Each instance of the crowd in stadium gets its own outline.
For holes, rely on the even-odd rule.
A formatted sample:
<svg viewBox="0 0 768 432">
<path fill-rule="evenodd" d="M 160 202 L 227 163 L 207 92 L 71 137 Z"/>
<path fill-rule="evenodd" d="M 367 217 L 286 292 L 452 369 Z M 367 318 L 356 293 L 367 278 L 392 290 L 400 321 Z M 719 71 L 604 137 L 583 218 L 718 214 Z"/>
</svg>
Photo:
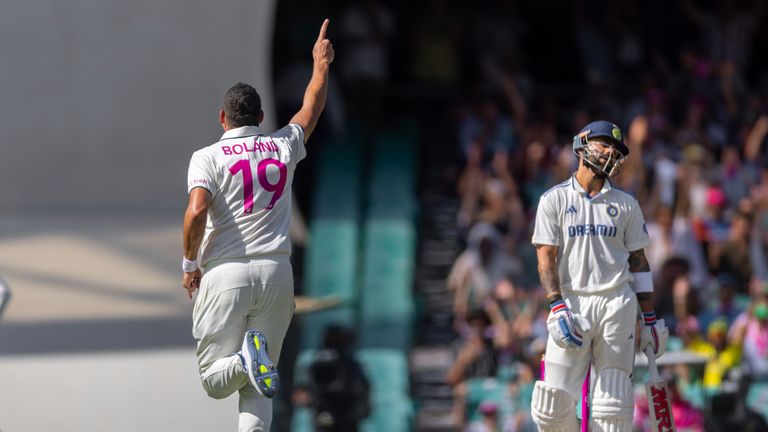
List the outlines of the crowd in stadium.
<svg viewBox="0 0 768 432">
<path fill-rule="evenodd" d="M 534 431 L 529 411 L 531 394 L 547 339 L 548 302 L 539 284 L 531 232 L 538 198 L 547 189 L 572 175 L 577 162 L 571 147 L 571 136 L 593 119 L 607 119 L 621 125 L 631 152 L 621 174 L 612 180 L 614 185 L 634 194 L 642 205 L 652 243 L 646 252 L 654 276 L 656 311 L 671 330 L 667 357 L 676 352 L 699 354 L 703 360 L 673 362 L 663 370 L 674 393 L 674 414 L 679 430 L 718 430 L 732 425 L 765 424 L 768 393 L 768 65 L 755 45 L 768 39 L 768 32 L 758 25 L 765 17 L 765 2 L 691 1 L 613 2 L 597 9 L 595 1 L 571 1 L 563 11 L 548 2 L 482 1 L 460 7 L 434 0 L 410 10 L 393 2 L 372 1 L 338 6 L 340 79 L 345 102 L 329 103 L 329 116 L 336 130 L 344 130 L 344 107 L 350 119 L 359 114 L 371 119 L 399 112 L 385 101 L 409 85 L 419 86 L 418 97 L 433 96 L 433 102 L 420 101 L 419 109 L 437 109 L 452 130 L 460 173 L 454 185 L 460 203 L 455 222 L 464 248 L 446 279 L 453 299 L 455 360 L 445 379 L 453 386 L 456 421 L 471 431 Z M 647 402 L 639 391 L 635 418 L 638 431 L 648 428 Z M 560 24 L 566 39 L 544 40 L 551 28 Z M 357 29 L 355 22 L 369 22 Z"/>
<path fill-rule="evenodd" d="M 764 80 L 750 83 L 746 75 L 751 27 L 762 12 L 728 7 L 716 18 L 684 2 L 683 9 L 692 23 L 719 29 L 681 49 L 673 62 L 648 66 L 649 54 L 629 30 L 612 40 L 595 28 L 583 28 L 576 37 L 590 42 L 585 52 L 588 82 L 579 97 L 570 102 L 558 100 L 549 105 L 537 104 L 533 80 L 524 73 L 504 70 L 504 62 L 488 63 L 488 80 L 495 80 L 495 91 L 478 95 L 461 109 L 457 130 L 458 144 L 464 157 L 464 167 L 456 186 L 462 204 L 456 222 L 465 234 L 467 248 L 456 261 L 448 280 L 454 299 L 455 324 L 458 335 L 456 361 L 447 378 L 455 387 L 458 418 L 473 431 L 529 430 L 533 427 L 528 413 L 532 390 L 546 342 L 548 303 L 537 281 L 535 251 L 529 242 L 538 196 L 574 172 L 576 161 L 568 136 L 596 117 L 610 119 L 624 126 L 630 155 L 621 175 L 612 180 L 615 185 L 636 195 L 643 208 L 652 242 L 646 251 L 654 277 L 656 310 L 672 331 L 668 352 L 686 351 L 703 356 L 701 367 L 682 361 L 664 370 L 674 391 L 674 415 L 680 430 L 716 430 L 730 424 L 764 424 L 756 412 L 768 395 L 768 254 L 768 119 Z M 647 429 L 647 402 L 639 392 L 635 426 Z M 489 384 L 488 377 L 493 375 L 498 382 Z"/>
</svg>

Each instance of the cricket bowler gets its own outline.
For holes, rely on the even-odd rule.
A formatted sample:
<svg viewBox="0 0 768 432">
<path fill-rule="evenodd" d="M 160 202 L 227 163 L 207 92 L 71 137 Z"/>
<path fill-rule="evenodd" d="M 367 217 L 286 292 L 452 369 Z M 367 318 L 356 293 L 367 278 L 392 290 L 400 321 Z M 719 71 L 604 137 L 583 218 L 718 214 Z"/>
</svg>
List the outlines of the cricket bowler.
<svg viewBox="0 0 768 432">
<path fill-rule="evenodd" d="M 184 217 L 183 236 L 182 284 L 190 296 L 199 288 L 193 311 L 193 335 L 197 341 L 197 358 L 203 387 L 210 397 L 218 399 L 239 392 L 239 431 L 269 431 L 272 418 L 272 398 L 279 389 L 279 377 L 275 366 L 294 310 L 294 292 L 289 231 L 291 212 L 291 186 L 297 164 L 306 156 L 305 144 L 315 127 L 326 102 L 329 67 L 334 58 L 334 50 L 326 36 L 329 20 L 324 20 L 313 49 L 313 72 L 305 93 L 302 107 L 285 127 L 269 135 L 260 128 L 264 115 L 259 94 L 250 85 L 238 83 L 227 91 L 219 117 L 224 133 L 219 141 L 194 153 L 190 162 L 188 174 L 189 203 Z"/>
</svg>

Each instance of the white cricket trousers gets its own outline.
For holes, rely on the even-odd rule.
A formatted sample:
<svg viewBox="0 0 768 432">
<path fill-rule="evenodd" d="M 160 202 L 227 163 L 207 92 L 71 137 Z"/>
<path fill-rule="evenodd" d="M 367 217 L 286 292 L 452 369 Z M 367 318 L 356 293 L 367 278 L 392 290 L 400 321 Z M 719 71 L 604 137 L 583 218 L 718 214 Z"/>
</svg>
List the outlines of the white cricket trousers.
<svg viewBox="0 0 768 432">
<path fill-rule="evenodd" d="M 267 258 L 247 259 L 222 263 L 205 272 L 193 311 L 193 335 L 197 342 L 197 358 L 203 387 L 209 396 L 220 399 L 239 391 L 239 432 L 269 431 L 272 418 L 272 400 L 262 397 L 251 384 L 237 353 L 241 349 L 245 331 L 249 329 L 258 329 L 266 336 L 270 359 L 277 365 L 284 339 L 294 311 L 294 293 L 292 268 L 288 256 L 271 256 Z"/>
<path fill-rule="evenodd" d="M 582 315 L 589 323 L 591 328 L 585 334 L 582 348 L 571 351 L 558 347 L 551 337 L 549 337 L 544 358 L 545 366 L 544 382 L 551 387 L 567 391 L 575 400 L 579 400 L 583 383 L 591 361 L 595 371 L 595 377 L 599 377 L 602 370 L 612 369 L 623 371 L 628 376 L 632 375 L 634 362 L 635 335 L 638 305 L 635 294 L 627 284 L 614 290 L 585 295 L 577 295 L 570 293 L 565 300 L 572 313 Z"/>
</svg>

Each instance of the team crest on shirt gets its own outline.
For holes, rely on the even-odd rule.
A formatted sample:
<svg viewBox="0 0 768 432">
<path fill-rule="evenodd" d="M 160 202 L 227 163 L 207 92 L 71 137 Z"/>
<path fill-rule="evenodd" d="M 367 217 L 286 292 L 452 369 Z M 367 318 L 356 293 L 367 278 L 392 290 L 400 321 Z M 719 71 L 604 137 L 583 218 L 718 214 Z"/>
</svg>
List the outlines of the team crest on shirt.
<svg viewBox="0 0 768 432">
<path fill-rule="evenodd" d="M 607 213 L 611 218 L 615 218 L 617 217 L 619 213 L 619 209 L 615 206 L 613 205 L 609 205 L 607 208 Z"/>
</svg>

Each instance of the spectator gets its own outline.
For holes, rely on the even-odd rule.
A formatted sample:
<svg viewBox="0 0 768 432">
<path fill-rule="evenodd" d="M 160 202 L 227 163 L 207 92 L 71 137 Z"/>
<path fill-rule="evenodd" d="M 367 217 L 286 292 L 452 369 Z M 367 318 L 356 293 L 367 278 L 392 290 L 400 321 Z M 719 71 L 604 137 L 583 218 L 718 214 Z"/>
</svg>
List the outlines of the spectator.
<svg viewBox="0 0 768 432">
<path fill-rule="evenodd" d="M 351 330 L 336 326 L 330 326 L 325 333 L 323 347 L 316 355 L 309 369 L 309 381 L 308 385 L 309 405 L 312 407 L 316 431 L 357 431 L 359 423 L 369 415 L 371 410 L 370 394 L 370 385 L 361 365 L 355 359 L 353 350 L 355 335 Z"/>
<path fill-rule="evenodd" d="M 685 259 L 690 267 L 690 279 L 693 286 L 697 288 L 703 288 L 708 280 L 708 273 L 703 253 L 700 246 L 696 241 L 690 229 L 688 221 L 683 217 L 674 217 L 672 209 L 666 205 L 656 209 L 654 220 L 646 226 L 650 237 L 655 240 L 646 249 L 646 253 L 651 269 L 661 269 L 666 261 L 673 257 L 679 257 Z"/>
<path fill-rule="evenodd" d="M 737 283 L 742 293 L 746 293 L 746 288 L 752 275 L 752 271 L 750 255 L 751 216 L 741 212 L 737 212 L 731 219 L 731 223 L 727 240 L 721 243 L 716 243 L 711 246 L 710 254 L 714 263 L 714 271 L 730 273 L 737 279 Z"/>
<path fill-rule="evenodd" d="M 768 168 L 763 170 L 761 184 L 755 187 L 752 192 L 756 209 L 755 218 L 750 244 L 750 256 L 752 268 L 755 276 L 763 280 L 768 280 Z"/>
<path fill-rule="evenodd" d="M 749 188 L 754 182 L 755 173 L 753 172 L 751 164 L 746 164 L 742 163 L 737 147 L 729 146 L 723 149 L 720 159 L 720 164 L 717 170 L 717 182 L 722 185 L 727 203 L 739 203 L 743 199 L 747 197 L 749 193 Z"/>
<path fill-rule="evenodd" d="M 539 198 L 550 186 L 552 182 L 552 172 L 549 166 L 550 162 L 548 147 L 550 148 L 545 141 L 537 139 L 528 142 L 524 149 L 524 164 L 522 172 L 524 185 L 522 189 L 523 197 L 528 204 L 532 207 L 537 204 Z"/>
<path fill-rule="evenodd" d="M 708 264 L 710 269 L 716 269 L 720 251 L 723 244 L 728 238 L 728 234 L 730 227 L 730 221 L 726 216 L 727 205 L 725 195 L 721 188 L 716 186 L 712 186 L 707 189 L 706 196 L 706 212 L 703 218 L 694 221 L 699 240 L 705 245 Z"/>
<path fill-rule="evenodd" d="M 484 94 L 474 103 L 473 108 L 465 118 L 459 124 L 459 143 L 462 151 L 466 156 L 472 143 L 479 143 L 483 151 L 484 159 L 490 160 L 493 155 L 500 152 L 508 153 L 515 150 L 516 138 L 512 123 L 509 118 L 503 116 L 494 98 Z"/>
<path fill-rule="evenodd" d="M 467 429 L 467 432 L 501 432 L 498 413 L 498 406 L 492 402 L 485 402 L 480 405 L 479 410 L 482 416 L 481 420 L 470 423 Z"/>
<path fill-rule="evenodd" d="M 707 338 L 705 340 L 700 337 L 696 337 L 688 344 L 687 348 L 692 351 L 705 355 L 709 359 L 705 367 L 703 381 L 703 385 L 706 390 L 714 392 L 719 390 L 722 383 L 729 371 L 740 364 L 741 358 L 741 346 L 734 343 L 729 343 L 727 336 L 728 328 L 727 319 L 721 318 L 711 323 L 707 330 Z"/>
<path fill-rule="evenodd" d="M 732 325 L 744 310 L 744 306 L 738 301 L 737 295 L 740 290 L 738 279 L 728 273 L 722 273 L 717 276 L 716 295 L 708 295 L 709 301 L 705 302 L 701 312 L 698 315 L 698 320 L 702 328 L 708 328 L 710 324 L 719 318 L 725 319 L 728 326 Z M 741 291 L 745 291 L 742 287 Z"/>
<path fill-rule="evenodd" d="M 766 61 L 754 47 L 763 46 L 768 34 L 758 26 L 768 6 L 764 0 L 738 2 L 690 0 L 645 4 L 633 1 L 596 8 L 594 0 L 577 0 L 578 17 L 549 1 L 521 5 L 501 0 L 457 7 L 444 0 L 431 0 L 419 9 L 379 0 L 343 6 L 340 51 L 349 62 L 342 66 L 341 85 L 353 103 L 348 113 L 367 118 L 390 107 L 380 105 L 384 87 L 425 115 L 423 143 L 431 165 L 459 150 L 463 173 L 455 186 L 461 203 L 456 223 L 459 241 L 467 237 L 468 247 L 453 264 L 448 280 L 455 318 L 457 360 L 450 379 L 457 392 L 473 377 L 486 378 L 520 360 L 536 365 L 547 337 L 538 279 L 524 271 L 536 265 L 529 242 L 531 218 L 541 192 L 573 169 L 570 128 L 599 113 L 628 122 L 627 144 L 633 153 L 644 157 L 631 158 L 614 184 L 637 195 L 654 217 L 647 230 L 654 240 L 647 252 L 658 293 L 656 310 L 685 343 L 712 356 L 706 380 L 710 389 L 731 364 L 741 340 L 744 344 L 743 364 L 768 377 L 768 342 L 768 321 L 762 285 L 768 276 L 768 133 Z M 485 421 L 472 426 L 520 431 L 505 411 L 506 404 L 486 405 Z M 678 425 L 701 431 L 701 412 L 686 408 L 686 393 L 675 393 Z M 549 45 L 545 33 L 555 25 L 573 29 L 575 40 Z M 455 95 L 469 93 L 475 91 L 472 103 L 462 105 L 460 119 L 449 117 Z M 751 279 L 753 305 L 744 312 L 745 287 Z M 693 41 L 682 23 L 686 17 L 700 32 Z M 642 34 L 650 21 L 669 32 Z M 509 29 L 496 28 L 499 22 L 515 22 Z M 401 115 L 403 105 L 399 104 L 388 114 Z M 731 335 L 723 342 L 723 322 Z M 290 85 L 294 71 L 282 78 Z M 396 21 L 390 9 L 402 12 Z M 408 46 L 395 50 L 397 42 Z"/>
<path fill-rule="evenodd" d="M 447 374 L 446 382 L 454 386 L 467 379 L 482 377 L 489 377 L 495 374 L 497 365 L 496 350 L 494 343 L 494 329 L 491 319 L 483 309 L 473 309 L 466 315 L 466 325 L 459 331 L 462 337 L 455 345 L 455 360 Z"/>
<path fill-rule="evenodd" d="M 707 214 L 707 204 L 709 185 L 708 173 L 712 162 L 712 156 L 705 148 L 697 144 L 686 145 L 682 152 L 683 160 L 678 169 L 678 191 L 676 195 L 678 202 L 677 210 L 681 216 L 692 219 L 693 231 L 697 241 L 701 243 L 706 241 L 706 231 L 703 221 Z"/>
<path fill-rule="evenodd" d="M 663 264 L 659 271 L 654 274 L 655 296 L 655 309 L 659 317 L 665 319 L 669 328 L 674 329 L 678 320 L 698 312 L 696 295 L 691 295 L 690 283 L 688 276 L 691 267 L 685 259 L 677 257 L 672 257 Z"/>
<path fill-rule="evenodd" d="M 764 299 L 760 299 L 746 312 L 739 317 L 734 325 L 733 339 L 735 344 L 743 344 L 743 363 L 747 373 L 751 375 L 754 379 L 764 379 L 768 378 L 768 304 Z"/>
<path fill-rule="evenodd" d="M 699 29 L 704 45 L 708 50 L 708 55 L 714 62 L 731 62 L 738 71 L 742 72 L 746 66 L 753 35 L 766 9 L 764 2 L 759 1 L 736 3 L 724 0 L 716 1 L 713 10 L 707 10 L 697 7 L 692 0 L 684 0 L 682 4 L 684 13 Z M 743 7 L 745 3 L 748 7 Z"/>
<path fill-rule="evenodd" d="M 460 229 L 467 231 L 476 220 L 478 214 L 481 210 L 482 198 L 487 177 L 483 164 L 483 152 L 482 145 L 478 142 L 472 142 L 469 147 L 466 156 L 467 158 L 465 167 L 459 178 L 457 186 L 457 191 L 460 198 L 460 203 L 457 218 L 457 222 Z"/>
<path fill-rule="evenodd" d="M 458 257 L 453 266 L 448 277 L 447 283 L 454 296 L 454 318 L 459 325 L 463 322 L 469 309 L 476 308 L 482 308 L 493 292 L 497 284 L 505 278 L 507 274 L 519 267 L 519 263 L 502 249 L 501 237 L 493 226 L 481 223 L 474 226 L 469 234 L 467 249 Z"/>
<path fill-rule="evenodd" d="M 468 379 L 456 387 L 456 392 L 454 412 L 460 424 L 466 424 L 465 430 L 498 430 L 504 432 L 533 432 L 537 430 L 532 420 L 529 410 L 532 397 L 534 380 L 533 375 L 533 370 L 527 363 L 515 363 L 498 370 L 495 377 Z"/>
</svg>

